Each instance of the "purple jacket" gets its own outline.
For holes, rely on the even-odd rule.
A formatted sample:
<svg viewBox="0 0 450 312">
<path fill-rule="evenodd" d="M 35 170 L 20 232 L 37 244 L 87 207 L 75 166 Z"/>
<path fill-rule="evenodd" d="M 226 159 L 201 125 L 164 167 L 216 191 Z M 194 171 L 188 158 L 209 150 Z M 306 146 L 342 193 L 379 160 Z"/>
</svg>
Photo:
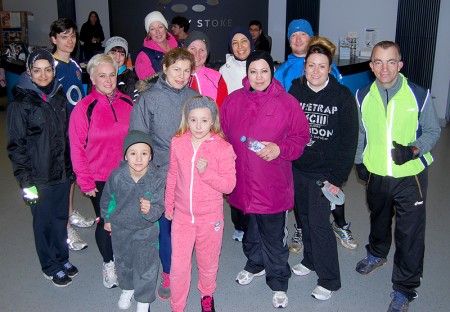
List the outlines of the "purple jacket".
<svg viewBox="0 0 450 312">
<path fill-rule="evenodd" d="M 274 78 L 265 92 L 255 91 L 250 91 L 250 85 L 246 76 L 243 80 L 244 88 L 235 91 L 226 98 L 220 110 L 222 128 L 237 155 L 236 164 L 237 183 L 235 189 L 228 197 L 230 204 L 246 213 L 259 214 L 273 214 L 291 209 L 294 205 L 294 197 L 292 167 L 291 161 L 297 159 L 302 153 L 306 144 L 310 141 L 309 125 L 304 113 L 296 99 L 285 91 L 282 85 Z M 273 161 L 267 162 L 248 149 L 240 140 L 243 135 L 260 141 L 275 142 L 280 148 L 281 154 Z"/>
</svg>

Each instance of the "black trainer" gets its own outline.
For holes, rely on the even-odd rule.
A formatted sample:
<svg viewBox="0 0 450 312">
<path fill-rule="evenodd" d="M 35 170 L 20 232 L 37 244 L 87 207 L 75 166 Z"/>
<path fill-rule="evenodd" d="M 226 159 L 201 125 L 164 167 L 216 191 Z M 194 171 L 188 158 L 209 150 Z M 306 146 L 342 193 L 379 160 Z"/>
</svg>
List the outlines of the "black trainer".
<svg viewBox="0 0 450 312">
<path fill-rule="evenodd" d="M 52 280 L 53 284 L 57 287 L 63 287 L 67 286 L 72 283 L 72 279 L 62 270 L 60 270 L 52 276 L 49 276 L 44 273 L 44 277 L 50 280 Z"/>
<path fill-rule="evenodd" d="M 76 267 L 69 262 L 68 262 L 64 264 L 63 269 L 64 273 L 70 277 L 71 278 L 72 278 L 77 275 L 79 271 L 78 271 L 77 267 Z"/>
</svg>

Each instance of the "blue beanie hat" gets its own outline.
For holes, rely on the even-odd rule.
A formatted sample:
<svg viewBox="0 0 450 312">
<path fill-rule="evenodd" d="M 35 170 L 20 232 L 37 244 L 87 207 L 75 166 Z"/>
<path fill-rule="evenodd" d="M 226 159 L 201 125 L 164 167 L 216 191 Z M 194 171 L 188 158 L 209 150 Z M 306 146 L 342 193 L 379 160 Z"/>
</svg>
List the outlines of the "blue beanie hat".
<svg viewBox="0 0 450 312">
<path fill-rule="evenodd" d="M 253 40 L 250 33 L 248 29 L 243 27 L 242 27 L 239 26 L 232 29 L 229 35 L 229 48 L 231 53 L 233 51 L 232 46 L 232 40 L 234 36 L 238 33 L 240 33 L 247 37 L 250 42 L 250 47 L 251 51 L 249 52 L 253 52 L 254 50 L 254 45 Z"/>
<path fill-rule="evenodd" d="M 289 25 L 287 35 L 288 42 L 289 41 L 292 34 L 299 31 L 303 32 L 307 34 L 311 37 L 314 37 L 314 33 L 311 26 L 309 22 L 303 19 L 296 19 L 298 20 L 293 20 Z"/>
</svg>

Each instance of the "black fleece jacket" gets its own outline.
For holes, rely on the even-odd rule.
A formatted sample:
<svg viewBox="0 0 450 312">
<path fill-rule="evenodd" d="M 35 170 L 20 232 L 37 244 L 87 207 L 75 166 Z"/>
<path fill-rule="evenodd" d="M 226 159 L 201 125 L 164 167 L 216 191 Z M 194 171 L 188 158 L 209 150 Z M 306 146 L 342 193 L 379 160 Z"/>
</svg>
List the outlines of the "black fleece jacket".
<svg viewBox="0 0 450 312">
<path fill-rule="evenodd" d="M 332 184 L 339 187 L 347 180 L 353 164 L 356 150 L 359 129 L 357 105 L 354 97 L 348 88 L 340 84 L 333 76 L 329 74 L 329 82 L 325 88 L 317 93 L 308 87 L 305 77 L 301 77 L 293 81 L 292 86 L 289 91 L 300 103 L 309 122 L 310 128 L 311 140 L 305 149 L 301 157 L 293 162 L 293 166 L 313 178 L 327 180 Z"/>
</svg>

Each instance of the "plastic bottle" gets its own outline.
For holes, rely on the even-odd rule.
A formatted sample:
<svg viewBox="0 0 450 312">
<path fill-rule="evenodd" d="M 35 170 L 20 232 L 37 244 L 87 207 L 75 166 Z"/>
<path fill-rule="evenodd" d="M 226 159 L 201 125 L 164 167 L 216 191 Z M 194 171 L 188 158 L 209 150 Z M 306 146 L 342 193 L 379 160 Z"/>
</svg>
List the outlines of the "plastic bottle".
<svg viewBox="0 0 450 312">
<path fill-rule="evenodd" d="M 240 140 L 252 151 L 255 152 L 257 152 L 265 148 L 265 145 L 260 142 L 256 140 L 251 138 L 247 138 L 246 136 L 242 136 Z"/>
<path fill-rule="evenodd" d="M 126 63 L 126 67 L 130 69 L 133 68 L 132 59 L 131 60 L 131 55 L 129 52 L 127 58 Z"/>
</svg>

